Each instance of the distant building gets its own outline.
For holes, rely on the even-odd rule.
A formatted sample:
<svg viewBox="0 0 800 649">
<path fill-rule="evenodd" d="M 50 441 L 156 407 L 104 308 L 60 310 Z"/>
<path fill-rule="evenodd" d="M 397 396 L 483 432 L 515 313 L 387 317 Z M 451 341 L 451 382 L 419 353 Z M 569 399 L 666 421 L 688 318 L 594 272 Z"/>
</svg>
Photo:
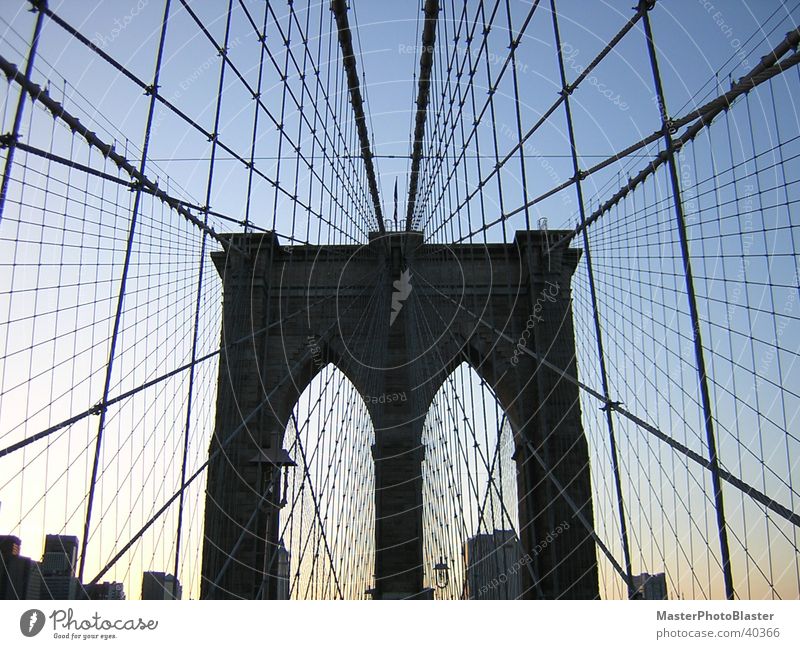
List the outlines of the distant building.
<svg viewBox="0 0 800 649">
<path fill-rule="evenodd" d="M 42 580 L 38 563 L 31 559 L 20 555 L 21 542 L 19 538 L 14 536 L 0 536 L 0 599 L 6 600 L 39 599 L 42 585 Z"/>
<path fill-rule="evenodd" d="M 84 592 L 87 599 L 92 600 L 101 600 L 105 601 L 112 600 L 125 600 L 124 585 L 118 582 L 104 582 L 102 583 L 84 585 Z"/>
<path fill-rule="evenodd" d="M 141 600 L 180 600 L 182 595 L 182 589 L 178 579 L 172 575 L 161 572 L 154 572 L 148 571 L 143 574 Z"/>
<path fill-rule="evenodd" d="M 276 600 L 290 600 L 290 554 L 282 540 L 276 552 L 276 561 L 277 565 L 276 576 L 277 581 Z"/>
<path fill-rule="evenodd" d="M 633 599 L 652 600 L 664 600 L 668 599 L 665 573 L 652 574 L 642 573 L 643 574 L 633 576 L 633 580 L 634 592 Z"/>
<path fill-rule="evenodd" d="M 71 575 L 74 576 L 76 571 L 78 556 L 78 550 L 79 546 L 77 536 L 46 535 L 45 544 L 42 560 L 42 568 L 43 574 Z"/>
<path fill-rule="evenodd" d="M 19 556 L 21 548 L 21 541 L 18 537 L 7 535 L 5 536 L 0 536 L 0 555 L 4 558 L 11 556 Z"/>
<path fill-rule="evenodd" d="M 520 546 L 514 530 L 494 530 L 492 534 L 479 534 L 467 540 L 464 549 L 464 556 L 467 574 L 467 595 L 468 599 L 497 600 L 518 599 L 521 595 L 520 563 L 521 557 Z"/>
<path fill-rule="evenodd" d="M 82 598 L 83 594 L 81 586 L 75 575 L 78 558 L 78 540 L 76 536 L 47 535 L 41 563 L 42 586 L 40 595 L 41 599 L 64 600 L 72 600 Z"/>
</svg>

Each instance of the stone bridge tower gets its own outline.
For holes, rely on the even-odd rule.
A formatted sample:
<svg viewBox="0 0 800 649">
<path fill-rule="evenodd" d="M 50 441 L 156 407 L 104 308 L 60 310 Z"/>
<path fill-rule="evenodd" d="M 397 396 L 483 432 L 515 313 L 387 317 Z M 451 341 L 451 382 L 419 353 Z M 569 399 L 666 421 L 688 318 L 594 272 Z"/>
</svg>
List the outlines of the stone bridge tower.
<svg viewBox="0 0 800 649">
<path fill-rule="evenodd" d="M 547 241 L 560 237 L 563 232 L 521 231 L 512 244 L 423 244 L 420 232 L 373 234 L 366 245 L 281 246 L 274 234 L 230 235 L 230 241 L 249 255 L 221 252 L 211 255 L 224 284 L 223 353 L 220 362 L 216 423 L 207 483 L 201 598 L 274 598 L 275 590 L 263 576 L 277 539 L 275 504 L 263 496 L 270 473 L 258 459 L 279 450 L 294 404 L 314 376 L 329 361 L 341 370 L 363 396 L 405 392 L 408 400 L 382 403 L 366 398 L 375 431 L 375 599 L 423 597 L 422 460 L 421 432 L 430 403 L 447 376 L 465 360 L 494 390 L 515 435 L 521 550 L 531 554 L 535 579 L 523 572 L 523 589 L 530 598 L 598 598 L 598 582 L 595 541 L 575 513 L 576 506 L 586 521 L 593 523 L 588 447 L 582 430 L 578 391 L 576 373 L 570 281 L 579 259 L 579 250 L 564 248 L 548 251 Z M 536 553 L 531 550 L 564 520 L 570 525 L 557 542 Z M 243 421 L 246 429 L 227 441 Z"/>
</svg>

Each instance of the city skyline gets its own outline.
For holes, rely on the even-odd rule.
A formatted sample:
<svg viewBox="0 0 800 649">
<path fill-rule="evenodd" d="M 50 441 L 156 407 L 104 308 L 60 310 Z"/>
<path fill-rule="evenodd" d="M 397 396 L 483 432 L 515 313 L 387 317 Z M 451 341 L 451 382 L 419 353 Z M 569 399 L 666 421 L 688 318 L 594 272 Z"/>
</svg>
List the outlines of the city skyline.
<svg viewBox="0 0 800 649">
<path fill-rule="evenodd" d="M 800 446 L 799 187 L 800 124 L 797 56 L 799 5 L 785 2 L 597 3 L 590 11 L 578 0 L 433 2 L 188 3 L 79 4 L 52 0 L 45 6 L 5 5 L 1 11 L 3 185 L 0 212 L 0 533 L 27 544 L 43 538 L 41 566 L 68 596 L 97 580 L 97 595 L 140 597 L 149 582 L 174 595 L 290 599 L 464 598 L 474 571 L 464 553 L 471 540 L 508 533 L 519 543 L 519 596 L 623 599 L 664 588 L 668 599 L 800 599 Z M 69 551 L 46 551 L 50 537 L 71 538 Z"/>
</svg>

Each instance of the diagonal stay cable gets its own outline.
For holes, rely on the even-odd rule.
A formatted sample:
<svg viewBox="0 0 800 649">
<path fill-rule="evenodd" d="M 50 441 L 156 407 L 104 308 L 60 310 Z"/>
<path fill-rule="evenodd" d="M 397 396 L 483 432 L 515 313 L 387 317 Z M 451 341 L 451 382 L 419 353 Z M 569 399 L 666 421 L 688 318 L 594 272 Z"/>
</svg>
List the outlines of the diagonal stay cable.
<svg viewBox="0 0 800 649">
<path fill-rule="evenodd" d="M 66 111 L 62 104 L 51 98 L 46 90 L 27 79 L 17 70 L 16 66 L 0 54 L 0 69 L 10 81 L 18 83 L 34 102 L 39 101 L 57 118 L 62 119 L 73 133 L 77 133 L 83 137 L 89 145 L 99 150 L 105 158 L 109 158 L 132 178 L 142 190 L 151 194 L 168 205 L 193 224 L 223 245 L 225 241 L 221 236 L 182 206 L 178 200 L 170 196 L 155 183 L 137 169 L 123 156 L 117 153 L 114 146 L 105 143 L 76 118 Z M 238 247 L 230 245 L 230 249 L 245 254 Z"/>
<path fill-rule="evenodd" d="M 571 233 L 555 243 L 552 247 L 564 245 L 596 221 L 665 163 L 671 155 L 679 151 L 702 131 L 711 125 L 714 118 L 731 107 L 733 101 L 768 80 L 784 72 L 800 63 L 800 51 L 785 59 L 779 60 L 784 53 L 800 45 L 800 27 L 788 34 L 785 40 L 759 63 L 752 71 L 734 84 L 730 90 L 680 120 L 668 122 L 672 130 L 689 121 L 697 120 L 683 135 L 673 139 L 672 146 L 663 150 L 638 174 L 630 179 L 617 193 L 604 203 Z M 592 168 L 592 173 L 602 167 L 603 162 Z M 583 171 L 582 178 L 588 173 Z M 658 134 L 663 138 L 663 131 Z M 642 141 L 643 146 L 648 142 Z"/>
<path fill-rule="evenodd" d="M 227 47 L 218 43 L 201 19 L 185 0 L 180 0 L 185 10 L 207 39 L 218 52 L 225 63 L 235 75 L 256 103 L 257 107 L 263 111 L 275 127 L 288 142 L 299 159 L 303 161 L 312 176 L 321 181 L 313 163 L 302 153 L 300 144 L 293 141 L 285 132 L 284 118 L 276 117 L 265 105 L 259 92 L 250 85 L 244 75 L 230 59 Z M 287 82 L 289 77 L 278 65 L 276 72 L 280 75 L 286 96 L 291 97 L 299 113 L 300 120 L 309 127 L 314 141 L 320 145 L 324 158 L 330 165 L 339 181 L 346 190 L 349 198 L 353 198 L 351 191 L 356 191 L 342 164 L 344 179 L 334 164 L 334 160 L 329 158 L 327 150 L 312 127 L 303 109 L 302 100 L 299 100 Z M 286 47 L 286 55 L 296 63 L 289 47 L 290 35 L 285 35 L 275 17 L 276 26 Z M 266 36 L 262 36 L 251 20 L 251 25 L 259 36 L 260 48 L 268 54 L 273 64 L 277 65 L 272 54 L 266 46 Z M 297 71 L 304 90 L 308 90 L 305 73 L 298 68 Z M 247 165 L 250 173 L 257 172 L 252 163 Z M 330 187 L 322 185 L 328 194 L 334 197 Z M 338 207 L 344 211 L 344 206 L 335 200 Z M 327 140 L 333 141 L 326 131 L 324 134 Z M 319 111 L 316 105 L 312 104 L 315 112 L 319 115 Z M 293 197 L 293 203 L 297 205 L 296 197 Z M 271 9 L 271 5 L 267 2 L 267 8 Z M 293 14 L 293 4 L 289 10 Z M 213 134 L 219 135 L 216 128 Z M 313 75 L 319 82 L 318 76 Z"/>
<path fill-rule="evenodd" d="M 106 401 L 102 401 L 89 408 L 20 441 L 0 450 L 0 458 L 6 456 L 54 433 L 70 426 L 89 416 L 97 414 L 103 409 L 127 399 L 146 389 L 154 386 L 176 375 L 189 369 L 193 366 L 209 360 L 235 346 L 244 343 L 269 330 L 293 319 L 298 315 L 337 297 L 336 294 L 330 294 L 299 309 L 270 324 L 197 358 L 195 363 L 187 363 L 143 383 Z"/>
<path fill-rule="evenodd" d="M 610 408 L 705 468 L 711 470 L 711 465 L 709 460 L 664 433 L 655 426 L 647 422 L 624 408 L 617 402 L 608 400 L 599 392 L 533 351 L 524 346 L 521 351 L 542 365 L 555 372 L 562 378 L 568 381 L 603 403 L 603 407 Z M 796 526 L 800 528 L 800 514 L 796 513 L 734 475 L 721 466 L 719 472 L 722 479 Z M 454 304 L 472 318 L 508 342 L 516 345 L 517 341 L 513 340 L 508 334 L 495 328 L 492 324 L 485 321 L 482 317 L 431 285 L 431 287 L 443 297 Z"/>
<path fill-rule="evenodd" d="M 324 543 L 326 554 L 328 555 L 335 584 L 340 598 L 343 598 L 339 577 L 335 569 L 335 562 L 328 541 L 324 523 L 320 514 L 319 501 L 313 487 L 313 482 L 309 473 L 305 450 L 299 436 L 299 432 L 298 423 L 294 412 L 291 412 L 291 418 L 295 426 L 296 436 L 298 447 L 303 463 L 304 478 L 309 488 L 314 508 L 314 513 L 319 523 L 320 527 L 321 536 Z"/>
<path fill-rule="evenodd" d="M 525 145 L 528 140 L 541 128 L 564 101 L 566 96 L 574 92 L 599 64 L 637 23 L 647 9 L 640 6 L 635 14 L 631 17 L 581 73 L 566 91 L 562 91 L 559 96 L 524 135 L 492 169 L 484 178 L 480 178 L 478 184 L 453 211 L 440 227 L 430 234 L 431 236 L 456 215 L 464 205 L 470 201 Z M 495 93 L 519 45 L 537 6 L 537 1 L 532 7 L 526 20 L 516 38 L 512 39 L 509 47 L 510 51 L 493 85 L 489 90 L 489 98 L 485 102 L 455 163 L 455 168 L 465 156 L 470 143 L 477 132 L 477 128 L 490 105 L 491 96 Z M 453 177 L 453 171 L 448 176 L 445 186 L 449 185 Z M 438 206 L 439 202 L 433 207 L 433 213 Z"/>
<path fill-rule="evenodd" d="M 257 168 L 246 158 L 220 139 L 219 134 L 209 132 L 154 88 L 143 81 L 57 14 L 46 7 L 41 10 L 54 22 L 143 90 L 148 95 L 153 95 L 159 103 L 165 106 L 176 116 L 210 141 L 216 141 L 219 147 L 229 154 L 235 160 L 267 182 L 279 193 L 283 194 L 287 199 L 299 204 L 305 210 L 321 219 L 323 218 L 322 214 L 316 211 L 309 205 L 303 203 L 289 191 L 280 184 L 279 179 L 267 176 L 261 169 Z M 218 52 L 232 69 L 235 69 L 223 48 L 218 47 Z M 303 159 L 313 176 L 313 164 L 300 155 L 299 146 L 295 146 L 295 151 Z M 259 97 L 254 97 L 265 112 L 272 117 Z M 257 94 L 247 85 L 248 91 L 253 95 Z M 236 75 L 244 82 L 243 74 Z M 306 119 L 305 115 L 301 112 L 301 118 Z"/>
<path fill-rule="evenodd" d="M 688 116 L 694 119 L 698 111 L 705 110 L 695 123 L 679 137 L 674 138 L 672 148 L 661 150 L 655 158 L 615 194 L 598 208 L 571 232 L 561 239 L 551 244 L 551 249 L 565 244 L 604 215 L 665 163 L 671 153 L 678 152 L 713 122 L 714 118 L 731 106 L 734 100 L 772 78 L 800 64 L 800 52 L 778 62 L 780 52 L 787 52 L 800 43 L 800 29 L 790 32 L 784 42 L 780 45 L 747 75 L 734 84 L 731 90 L 718 97 Z M 483 231 L 496 225 L 546 199 L 607 166 L 622 157 L 656 140 L 663 135 L 660 131 L 657 136 L 652 135 L 636 144 L 610 157 L 587 170 L 582 170 L 578 176 L 569 179 L 532 199 L 526 203 L 486 223 L 476 230 L 468 232 L 450 243 L 457 243 L 471 238 Z M 671 125 L 682 124 L 684 119 L 671 120 Z"/>
<path fill-rule="evenodd" d="M 529 451 L 545 471 L 545 475 L 553 484 L 558 491 L 558 495 L 562 496 L 576 517 L 592 537 L 595 543 L 601 550 L 624 580 L 627 580 L 627 573 L 616 559 L 611 551 L 597 534 L 593 526 L 586 518 L 566 491 L 566 486 L 562 485 L 552 473 L 551 469 L 538 453 L 532 442 L 526 438 L 526 445 Z M 489 327 L 497 334 L 507 338 L 506 336 L 477 316 L 471 313 L 466 307 L 461 307 L 474 317 L 478 318 L 481 323 Z M 488 471 L 488 465 L 481 452 L 480 457 Z M 569 377 L 568 373 L 562 372 L 563 377 Z M 539 356 L 531 352 L 534 358 Z M 452 331 L 448 330 L 452 337 Z M 471 427 L 467 426 L 471 433 Z"/>
<path fill-rule="evenodd" d="M 96 584 L 169 508 L 180 496 L 208 467 L 247 426 L 261 411 L 278 390 L 288 381 L 292 379 L 296 370 L 312 355 L 311 349 L 307 348 L 298 358 L 292 366 L 261 401 L 242 421 L 238 426 L 221 441 L 205 461 L 186 480 L 182 487 L 173 494 L 150 518 L 112 558 L 89 583 Z M 335 320 L 322 334 L 323 336 L 336 327 L 337 323 Z"/>
</svg>

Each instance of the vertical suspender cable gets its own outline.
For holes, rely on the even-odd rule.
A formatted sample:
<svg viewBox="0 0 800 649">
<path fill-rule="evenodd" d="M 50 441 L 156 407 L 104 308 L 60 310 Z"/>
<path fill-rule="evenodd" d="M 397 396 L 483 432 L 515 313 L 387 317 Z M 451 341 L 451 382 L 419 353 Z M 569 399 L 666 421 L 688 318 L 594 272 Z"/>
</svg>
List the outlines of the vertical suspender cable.
<svg viewBox="0 0 800 649">
<path fill-rule="evenodd" d="M 561 81 L 561 92 L 564 96 L 564 103 L 575 182 L 581 223 L 585 222 L 586 217 L 580 169 L 577 151 L 570 101 L 571 88 L 567 82 L 560 36 L 555 0 L 550 0 L 552 17 Z M 632 599 L 634 592 L 631 565 L 631 561 L 617 446 L 613 420 L 612 409 L 604 406 L 608 431 L 620 526 L 620 531 L 624 557 L 628 597 Z M 603 393 L 606 403 L 610 403 L 609 385 L 600 320 L 595 280 L 587 229 L 583 229 L 583 242 L 591 297 L 592 307 Z"/>
<path fill-rule="evenodd" d="M 667 110 L 661 77 L 659 70 L 649 14 L 644 12 L 643 21 L 647 45 L 654 81 L 656 96 L 661 114 L 663 136 L 666 146 L 667 158 L 679 238 L 692 327 L 693 340 L 704 418 L 718 530 L 725 591 L 727 599 L 734 599 L 735 595 L 732 573 L 718 457 L 702 337 L 684 214 L 679 177 L 675 160 L 671 126 Z M 642 0 L 641 4 L 652 6 L 655 0 Z"/>
<path fill-rule="evenodd" d="M 82 583 L 90 532 L 92 511 L 96 487 L 101 447 L 107 412 L 107 404 L 124 302 L 125 293 L 142 194 L 142 187 L 138 182 L 136 187 L 123 269 L 117 301 L 116 311 L 107 365 L 98 427 L 91 478 L 87 502 L 78 575 L 79 579 Z M 170 0 L 166 0 L 152 87 L 147 88 L 150 99 L 139 170 L 140 175 L 144 175 L 154 114 L 168 21 Z"/>
<path fill-rule="evenodd" d="M 189 445 L 194 389 L 200 321 L 200 309 L 202 300 L 203 282 L 207 244 L 207 232 L 203 229 L 199 257 L 191 359 L 184 431 L 181 473 L 181 489 L 178 510 L 178 519 L 176 533 L 176 546 L 174 565 L 174 576 L 178 578 L 180 566 L 180 555 Z M 229 0 L 223 50 L 221 58 L 214 127 L 211 148 L 204 212 L 204 224 L 207 225 L 211 201 L 214 171 L 217 149 L 217 135 L 219 131 L 219 126 L 231 22 L 232 0 Z M 247 227 L 247 219 L 245 219 L 245 232 Z"/>
</svg>

